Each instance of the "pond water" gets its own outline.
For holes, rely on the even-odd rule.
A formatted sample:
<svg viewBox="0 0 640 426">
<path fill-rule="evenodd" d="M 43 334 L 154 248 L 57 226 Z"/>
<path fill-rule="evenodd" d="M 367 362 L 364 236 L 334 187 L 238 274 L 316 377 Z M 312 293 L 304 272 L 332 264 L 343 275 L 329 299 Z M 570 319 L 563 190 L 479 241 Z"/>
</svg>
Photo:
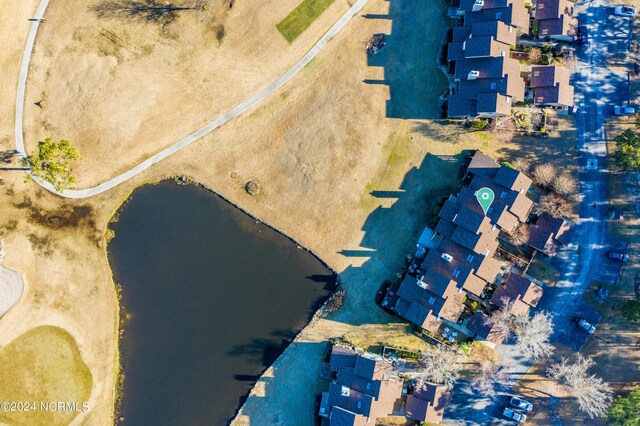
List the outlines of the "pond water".
<svg viewBox="0 0 640 426">
<path fill-rule="evenodd" d="M 182 186 L 170 181 L 137 189 L 119 213 L 119 221 L 112 225 L 116 235 L 109 244 L 109 259 L 116 282 L 122 285 L 122 302 L 129 317 L 124 324 L 124 335 L 121 346 L 125 376 L 124 393 L 121 414 L 124 425 L 224 425 L 229 421 L 259 376 L 278 356 L 335 287 L 335 276 L 314 257 L 283 236 L 253 219 L 206 189 L 192 185 Z"/>
</svg>

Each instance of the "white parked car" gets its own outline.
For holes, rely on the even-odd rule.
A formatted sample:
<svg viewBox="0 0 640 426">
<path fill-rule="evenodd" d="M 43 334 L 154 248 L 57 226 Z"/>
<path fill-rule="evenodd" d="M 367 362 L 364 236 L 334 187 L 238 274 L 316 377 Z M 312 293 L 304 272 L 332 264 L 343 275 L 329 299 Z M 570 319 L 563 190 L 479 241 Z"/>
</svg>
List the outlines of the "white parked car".
<svg viewBox="0 0 640 426">
<path fill-rule="evenodd" d="M 514 397 L 511 398 L 510 403 L 513 406 L 526 412 L 530 412 L 533 408 L 533 404 L 532 403 L 528 401 L 514 396 Z"/>
<path fill-rule="evenodd" d="M 526 421 L 527 417 L 526 415 L 518 412 L 510 408 L 506 407 L 505 407 L 503 411 L 503 416 L 510 419 L 517 421 L 519 423 L 523 423 Z"/>
<path fill-rule="evenodd" d="M 622 16 L 626 16 L 631 17 L 635 16 L 636 12 L 636 9 L 631 7 L 623 6 L 615 6 L 614 11 L 615 15 Z"/>
<path fill-rule="evenodd" d="M 614 109 L 614 114 L 618 116 L 627 115 L 631 115 L 635 114 L 635 110 L 633 107 L 629 107 L 617 106 Z"/>
<path fill-rule="evenodd" d="M 590 335 L 594 333 L 595 331 L 595 326 L 591 324 L 583 318 L 582 318 L 577 317 L 576 322 L 579 327 Z"/>
</svg>

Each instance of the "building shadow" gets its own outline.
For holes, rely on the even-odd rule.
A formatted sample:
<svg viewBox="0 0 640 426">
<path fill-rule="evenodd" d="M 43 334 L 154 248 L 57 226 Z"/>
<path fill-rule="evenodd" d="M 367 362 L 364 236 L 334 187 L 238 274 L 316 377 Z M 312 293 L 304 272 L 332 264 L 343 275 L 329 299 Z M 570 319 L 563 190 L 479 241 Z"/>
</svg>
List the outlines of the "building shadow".
<svg viewBox="0 0 640 426">
<path fill-rule="evenodd" d="M 437 214 L 436 210 L 443 198 L 457 191 L 460 185 L 462 166 L 471 152 L 465 151 L 452 156 L 439 156 L 427 154 L 420 165 L 414 167 L 407 172 L 399 188 L 387 189 L 372 188 L 369 194 L 377 204 L 366 219 L 362 227 L 363 235 L 359 249 L 355 250 L 346 249 L 339 251 L 343 256 L 365 258 L 361 264 L 354 263 L 339 274 L 341 286 L 347 291 L 342 308 L 329 316 L 330 320 L 346 323 L 352 325 L 379 324 L 402 321 L 377 306 L 375 302 L 375 295 L 385 280 L 396 280 L 406 266 L 406 256 L 415 252 L 415 244 L 425 226 L 430 225 Z"/>
<path fill-rule="evenodd" d="M 364 80 L 364 84 L 384 84 L 389 87 L 390 97 L 386 104 L 386 116 L 390 118 L 415 119 L 439 118 L 438 98 L 448 87 L 447 77 L 437 68 L 442 38 L 445 30 L 451 25 L 446 19 L 446 9 L 448 2 L 444 0 L 414 1 L 389 0 L 389 11 L 387 15 L 362 15 L 367 19 L 379 20 L 384 19 L 391 20 L 391 34 L 385 34 L 387 44 L 376 55 L 368 54 L 368 66 L 383 68 L 384 79 L 372 80 Z M 427 21 L 432 23 L 429 28 L 424 28 Z M 434 19 L 434 16 L 442 16 L 441 20 Z"/>
</svg>

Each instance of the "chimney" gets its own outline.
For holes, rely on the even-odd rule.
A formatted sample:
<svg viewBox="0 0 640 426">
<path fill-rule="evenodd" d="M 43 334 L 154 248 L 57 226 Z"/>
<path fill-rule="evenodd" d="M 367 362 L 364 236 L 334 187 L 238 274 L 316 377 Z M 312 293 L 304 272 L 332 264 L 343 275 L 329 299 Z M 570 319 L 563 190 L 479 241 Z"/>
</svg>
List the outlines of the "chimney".
<svg viewBox="0 0 640 426">
<path fill-rule="evenodd" d="M 472 8 L 472 11 L 477 11 L 481 10 L 484 6 L 484 0 L 476 0 Z"/>
<path fill-rule="evenodd" d="M 451 262 L 453 260 L 452 256 L 446 253 L 443 253 L 440 257 L 448 262 Z"/>
<path fill-rule="evenodd" d="M 467 80 L 474 80 L 478 78 L 480 74 L 479 71 L 475 70 L 473 70 L 469 72 Z"/>
<path fill-rule="evenodd" d="M 341 389 L 341 396 L 345 397 L 349 397 L 350 395 L 350 388 L 346 386 L 342 386 Z"/>
</svg>

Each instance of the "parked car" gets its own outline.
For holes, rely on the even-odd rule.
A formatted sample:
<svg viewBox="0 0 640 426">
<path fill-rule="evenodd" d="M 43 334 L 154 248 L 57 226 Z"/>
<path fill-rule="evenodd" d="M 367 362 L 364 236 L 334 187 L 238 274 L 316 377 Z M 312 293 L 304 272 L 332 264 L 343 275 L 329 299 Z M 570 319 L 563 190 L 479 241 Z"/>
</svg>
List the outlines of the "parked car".
<svg viewBox="0 0 640 426">
<path fill-rule="evenodd" d="M 580 26 L 578 29 L 577 33 L 576 42 L 580 45 L 586 46 L 589 45 L 588 28 L 585 26 Z"/>
<path fill-rule="evenodd" d="M 530 402 L 526 400 L 513 396 L 510 400 L 510 404 L 515 407 L 525 411 L 526 412 L 530 412 L 533 408 L 533 404 Z"/>
<path fill-rule="evenodd" d="M 586 332 L 590 335 L 594 333 L 595 331 L 595 326 L 590 323 L 585 319 L 580 317 L 577 317 L 575 321 L 576 321 L 576 323 L 582 330 Z"/>
<path fill-rule="evenodd" d="M 627 115 L 631 115 L 635 114 L 635 109 L 632 107 L 615 106 L 614 110 L 614 114 L 618 116 Z"/>
<path fill-rule="evenodd" d="M 510 408 L 506 407 L 503 410 L 503 416 L 510 419 L 517 421 L 518 423 L 522 423 L 526 421 L 527 417 L 524 413 L 520 413 Z"/>
<path fill-rule="evenodd" d="M 629 258 L 628 254 L 624 254 L 619 252 L 613 251 L 609 251 L 608 253 L 607 251 L 607 256 L 611 259 L 617 260 L 623 262 L 628 262 Z"/>
<path fill-rule="evenodd" d="M 623 6 L 616 6 L 614 9 L 614 14 L 620 16 L 626 16 L 631 17 L 635 16 L 636 12 L 636 9 L 631 7 Z"/>
</svg>

